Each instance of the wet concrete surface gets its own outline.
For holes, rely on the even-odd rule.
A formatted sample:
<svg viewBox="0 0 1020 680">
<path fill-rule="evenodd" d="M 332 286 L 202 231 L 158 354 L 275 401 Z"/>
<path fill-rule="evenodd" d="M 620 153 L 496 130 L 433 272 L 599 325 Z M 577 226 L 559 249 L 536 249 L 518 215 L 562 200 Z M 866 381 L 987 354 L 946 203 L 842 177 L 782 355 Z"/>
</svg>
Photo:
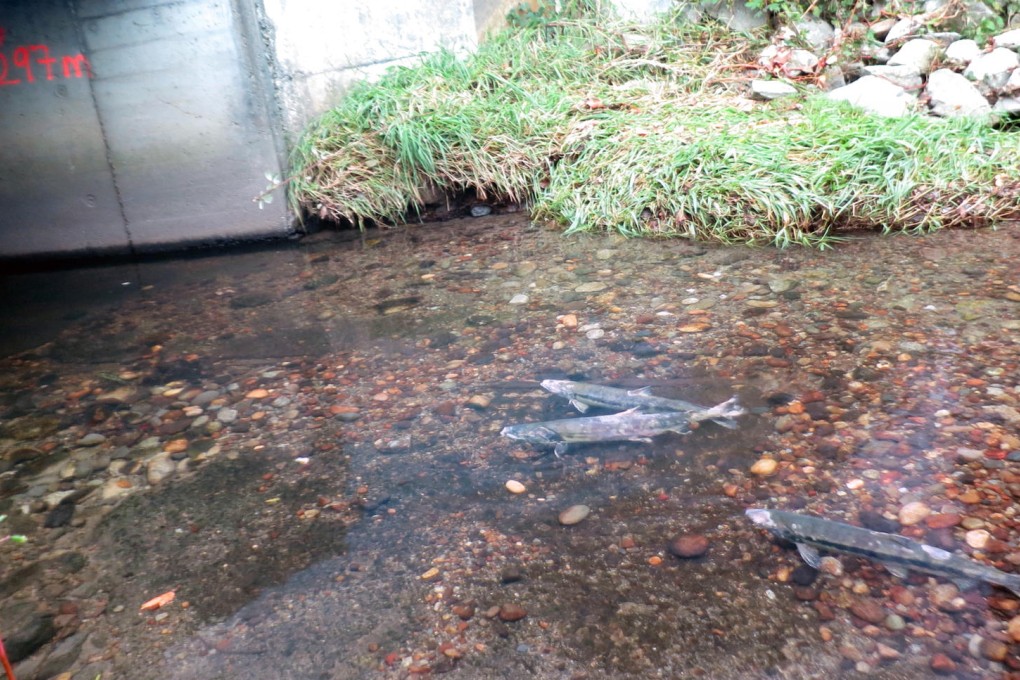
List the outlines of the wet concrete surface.
<svg viewBox="0 0 1020 680">
<path fill-rule="evenodd" d="M 567 237 L 506 215 L 351 236 L 324 232 L 283 250 L 6 278 L 0 396 L 0 530 L 27 534 L 26 545 L 0 544 L 0 612 L 18 612 L 19 630 L 47 630 L 19 663 L 19 678 L 300 678 L 414 677 L 433 674 L 464 678 L 603 678 L 1003 677 L 1020 664 L 1018 600 L 995 588 L 954 591 L 951 583 L 914 574 L 904 582 L 864 559 L 843 557 L 836 573 L 815 573 L 743 518 L 747 506 L 794 509 L 853 523 L 875 523 L 1011 571 L 1020 567 L 1016 497 L 1020 497 L 1020 319 L 1020 228 L 887 238 L 863 235 L 832 252 L 731 248 L 597 236 Z M 570 378 L 638 388 L 711 406 L 737 394 L 749 411 L 735 431 L 707 424 L 686 435 L 665 434 L 651 442 L 572 446 L 562 458 L 498 436 L 503 425 L 577 416 L 569 404 L 537 387 L 542 378 Z M 680 536 L 708 546 L 698 558 L 676 558 L 669 545 Z M 577 525 L 562 526 L 558 513 L 581 503 L 592 512 Z M 139 612 L 142 602 L 171 589 L 177 598 L 157 611 Z M 520 481 L 527 491 L 510 494 L 506 480 Z"/>
</svg>

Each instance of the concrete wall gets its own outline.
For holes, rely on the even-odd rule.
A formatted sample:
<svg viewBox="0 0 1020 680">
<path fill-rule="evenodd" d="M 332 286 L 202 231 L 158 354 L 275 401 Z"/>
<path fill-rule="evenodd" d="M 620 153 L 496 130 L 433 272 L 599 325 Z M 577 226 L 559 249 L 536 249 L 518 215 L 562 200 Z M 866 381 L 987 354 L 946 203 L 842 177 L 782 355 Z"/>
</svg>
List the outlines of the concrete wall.
<svg viewBox="0 0 1020 680">
<path fill-rule="evenodd" d="M 318 0 L 263 0 L 265 30 L 274 56 L 279 99 L 288 139 L 293 140 L 308 121 L 337 103 L 352 82 L 377 78 L 392 66 L 414 64 L 421 53 L 447 48 L 463 55 L 475 49 L 486 31 L 501 24 L 507 10 L 520 3 L 510 0 L 377 0 L 371 3 L 325 2 Z"/>
<path fill-rule="evenodd" d="M 270 116 L 272 96 L 248 48 L 244 2 L 193 0 L 173 2 L 153 0 L 9 0 L 0 4 L 0 76 L 6 65 L 7 77 L 0 86 L 0 237 L 0 256 L 144 251 L 172 246 L 285 234 L 291 227 L 283 200 L 262 210 L 251 200 L 267 186 L 265 171 L 280 172 L 283 144 L 277 140 L 279 125 Z"/>
</svg>

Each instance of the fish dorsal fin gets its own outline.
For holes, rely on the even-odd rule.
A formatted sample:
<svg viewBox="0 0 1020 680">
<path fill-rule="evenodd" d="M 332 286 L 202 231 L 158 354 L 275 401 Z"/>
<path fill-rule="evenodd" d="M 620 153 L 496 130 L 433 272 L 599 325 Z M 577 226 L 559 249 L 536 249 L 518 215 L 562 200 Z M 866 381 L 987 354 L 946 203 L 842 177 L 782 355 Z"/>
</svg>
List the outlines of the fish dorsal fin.
<svg viewBox="0 0 1020 680">
<path fill-rule="evenodd" d="M 651 387 L 644 387 L 642 388 L 628 391 L 627 394 L 631 396 L 649 397 L 654 396 L 651 391 Z"/>
<path fill-rule="evenodd" d="M 897 534 L 886 534 L 883 532 L 874 532 L 880 534 L 883 538 L 887 537 L 889 541 L 902 547 L 916 550 L 920 546 L 923 548 L 932 546 L 927 546 L 905 536 Z"/>
<path fill-rule="evenodd" d="M 882 563 L 886 570 L 895 576 L 901 579 L 905 579 L 909 576 L 909 571 L 905 566 L 888 563 Z"/>
<path fill-rule="evenodd" d="M 588 405 L 576 399 L 571 399 L 569 403 L 581 413 L 586 413 L 589 407 Z"/>
<path fill-rule="evenodd" d="M 952 553 L 937 547 L 925 544 L 921 544 L 921 549 L 928 555 L 934 559 L 941 561 L 949 560 L 952 557 Z"/>
<path fill-rule="evenodd" d="M 820 557 L 817 549 L 809 545 L 802 543 L 796 543 L 796 546 L 801 557 L 807 564 L 813 568 L 818 569 L 820 565 Z"/>
</svg>

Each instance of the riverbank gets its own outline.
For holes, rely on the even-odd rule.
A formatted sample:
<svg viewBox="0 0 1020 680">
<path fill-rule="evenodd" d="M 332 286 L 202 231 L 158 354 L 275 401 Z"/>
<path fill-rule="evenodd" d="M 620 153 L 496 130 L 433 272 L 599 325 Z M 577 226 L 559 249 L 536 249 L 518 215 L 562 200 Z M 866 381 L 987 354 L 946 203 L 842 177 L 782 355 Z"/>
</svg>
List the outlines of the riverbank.
<svg viewBox="0 0 1020 680">
<path fill-rule="evenodd" d="M 945 227 L 986 226 L 1019 214 L 1020 135 L 978 118 L 879 117 L 802 90 L 798 96 L 767 102 L 750 99 L 748 84 L 763 72 L 758 58 L 769 39 L 764 35 L 738 35 L 718 25 L 691 24 L 678 13 L 650 27 L 626 26 L 607 19 L 577 17 L 508 29 L 463 59 L 447 52 L 425 57 L 420 66 L 396 69 L 376 83 L 360 85 L 307 132 L 295 151 L 289 187 L 294 206 L 304 214 L 356 224 L 401 222 L 452 196 L 470 192 L 480 204 L 526 204 L 535 218 L 569 231 L 615 231 L 628 236 L 664 236 L 730 243 L 829 246 L 843 234 L 866 230 L 921 233 Z M 861 44 L 845 45 L 848 55 Z"/>
</svg>

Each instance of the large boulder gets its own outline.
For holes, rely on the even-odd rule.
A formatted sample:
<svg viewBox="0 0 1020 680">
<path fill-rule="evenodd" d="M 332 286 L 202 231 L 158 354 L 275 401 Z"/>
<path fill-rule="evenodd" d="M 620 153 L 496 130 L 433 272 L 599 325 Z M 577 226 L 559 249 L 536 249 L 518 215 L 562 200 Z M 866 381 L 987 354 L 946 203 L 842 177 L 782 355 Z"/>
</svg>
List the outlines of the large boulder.
<svg viewBox="0 0 1020 680">
<path fill-rule="evenodd" d="M 890 59 L 887 63 L 890 66 L 908 66 L 922 74 L 928 74 L 935 59 L 941 55 L 942 50 L 938 44 L 932 41 L 923 39 L 913 39 L 906 42 Z"/>
<path fill-rule="evenodd" d="M 929 77 L 926 89 L 932 113 L 939 116 L 946 117 L 974 116 L 987 118 L 991 111 L 991 107 L 972 82 L 965 77 L 948 69 L 937 69 Z"/>
<path fill-rule="evenodd" d="M 993 90 L 1003 87 L 1009 79 L 1010 75 L 1020 64 L 1020 58 L 1017 53 L 1007 48 L 998 47 L 989 52 L 984 54 L 973 60 L 964 72 L 965 76 Z"/>
<path fill-rule="evenodd" d="M 827 95 L 831 100 L 844 101 L 877 115 L 888 117 L 902 117 L 914 112 L 916 108 L 916 101 L 906 90 L 880 77 L 870 75 L 862 78 L 847 86 L 830 91 Z"/>
</svg>

